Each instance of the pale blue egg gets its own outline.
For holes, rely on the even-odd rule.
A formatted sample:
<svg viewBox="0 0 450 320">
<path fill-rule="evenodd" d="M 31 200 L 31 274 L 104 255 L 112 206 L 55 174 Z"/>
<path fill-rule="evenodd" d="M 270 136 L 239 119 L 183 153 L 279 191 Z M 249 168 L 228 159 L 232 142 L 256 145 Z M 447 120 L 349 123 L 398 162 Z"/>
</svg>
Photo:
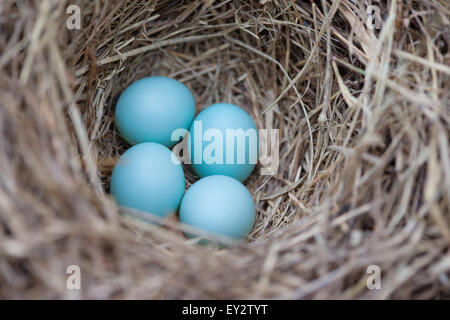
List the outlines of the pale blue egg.
<svg viewBox="0 0 450 320">
<path fill-rule="evenodd" d="M 128 149 L 118 160 L 112 172 L 110 187 L 111 194 L 115 199 L 119 205 L 154 214 L 163 217 L 167 216 L 176 212 L 183 196 L 185 187 L 185 179 L 183 170 L 181 164 L 168 148 L 160 144 L 150 142 L 146 142 L 134 146 Z"/>
<path fill-rule="evenodd" d="M 153 76 L 140 79 L 127 87 L 121 95 L 117 103 L 115 113 L 115 123 L 122 137 L 131 144 L 146 142 L 156 142 L 169 147 L 173 146 L 178 141 L 172 141 L 171 136 L 174 130 L 179 129 L 189 129 L 195 114 L 195 101 L 193 96 L 189 89 L 183 84 L 173 79 L 159 76 Z"/>
<path fill-rule="evenodd" d="M 221 235 L 236 239 L 242 239 L 250 232 L 253 226 L 255 218 L 255 209 L 253 200 L 251 194 L 244 185 L 234 178 L 222 175 L 213 175 L 201 179 L 194 183 L 186 192 L 181 203 L 179 217 L 181 222 L 209 232 L 209 233 Z"/>
<path fill-rule="evenodd" d="M 212 175 L 224 175 L 232 177 L 242 182 L 250 175 L 256 165 L 258 154 L 258 134 L 256 126 L 250 115 L 241 108 L 232 104 L 226 103 L 220 103 L 209 106 L 199 113 L 192 123 L 189 133 L 188 148 L 190 161 L 195 171 L 200 177 L 204 177 Z"/>
</svg>

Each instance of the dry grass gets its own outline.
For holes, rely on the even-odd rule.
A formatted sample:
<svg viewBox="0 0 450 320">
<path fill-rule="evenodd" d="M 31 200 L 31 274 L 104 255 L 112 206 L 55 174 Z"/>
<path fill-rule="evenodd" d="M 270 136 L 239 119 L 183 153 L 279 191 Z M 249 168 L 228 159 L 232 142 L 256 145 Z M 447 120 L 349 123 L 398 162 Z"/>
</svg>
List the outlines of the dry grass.
<svg viewBox="0 0 450 320">
<path fill-rule="evenodd" d="M 362 9 L 349 0 L 307 1 L 280 0 L 158 1 L 75 1 L 82 10 L 82 30 L 66 30 L 66 1 L 3 1 L 0 5 L 0 298 L 333 298 L 344 299 L 367 298 L 450 298 L 450 162 L 449 139 L 450 117 L 450 7 L 447 0 L 381 1 L 382 30 L 368 30 L 361 19 Z M 224 250 L 199 246 L 182 236 L 179 224 L 170 220 L 166 229 L 121 215 L 108 194 L 109 177 L 116 159 L 128 147 L 113 126 L 113 109 L 119 94 L 132 80 L 154 74 L 171 76 L 185 83 L 195 94 L 199 110 L 214 102 L 227 101 L 241 106 L 251 113 L 260 128 L 280 128 L 280 171 L 274 176 L 261 176 L 258 168 L 246 183 L 254 197 L 257 209 L 257 224 L 246 242 Z M 72 263 L 82 267 L 82 291 L 67 291 L 65 270 Z M 367 266 L 377 264 L 382 270 L 382 290 L 366 289 Z M 188 185 L 196 180 L 192 172 L 187 174 Z"/>
</svg>

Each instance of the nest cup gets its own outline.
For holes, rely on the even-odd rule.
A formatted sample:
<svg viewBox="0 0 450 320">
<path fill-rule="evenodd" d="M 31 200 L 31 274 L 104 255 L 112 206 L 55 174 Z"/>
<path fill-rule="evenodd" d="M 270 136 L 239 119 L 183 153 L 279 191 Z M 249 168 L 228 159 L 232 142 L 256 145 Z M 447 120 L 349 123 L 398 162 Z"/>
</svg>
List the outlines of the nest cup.
<svg viewBox="0 0 450 320">
<path fill-rule="evenodd" d="M 11 0 L 2 5 L 1 68 L 1 102 L 0 257 L 0 296 L 10 298 L 184 298 L 232 298 L 430 298 L 449 297 L 449 271 L 444 262 L 450 240 L 449 197 L 450 171 L 448 160 L 449 111 L 448 46 L 440 2 L 391 1 L 379 3 L 381 28 L 367 28 L 365 10 L 351 1 L 135 1 L 118 2 L 102 1 L 76 1 L 81 15 L 80 29 L 68 28 L 67 21 L 74 13 L 64 1 L 46 1 L 15 5 Z M 279 162 L 272 174 L 265 174 L 261 162 L 245 183 L 255 200 L 256 220 L 252 233 L 243 241 L 226 249 L 199 245 L 183 236 L 184 229 L 174 220 L 167 220 L 164 227 L 129 217 L 109 196 L 109 184 L 113 165 L 129 145 L 122 139 L 114 125 L 114 109 L 119 95 L 132 82 L 150 75 L 168 76 L 184 83 L 196 97 L 197 113 L 213 103 L 228 102 L 242 107 L 252 116 L 259 129 L 279 130 L 272 160 Z M 68 267 L 76 265 L 81 270 L 81 290 L 68 290 Z M 383 290 L 371 290 L 367 277 L 380 270 Z M 189 166 L 185 166 L 187 188 L 198 179 Z M 422 10 L 431 13 L 418 19 L 414 13 Z"/>
</svg>

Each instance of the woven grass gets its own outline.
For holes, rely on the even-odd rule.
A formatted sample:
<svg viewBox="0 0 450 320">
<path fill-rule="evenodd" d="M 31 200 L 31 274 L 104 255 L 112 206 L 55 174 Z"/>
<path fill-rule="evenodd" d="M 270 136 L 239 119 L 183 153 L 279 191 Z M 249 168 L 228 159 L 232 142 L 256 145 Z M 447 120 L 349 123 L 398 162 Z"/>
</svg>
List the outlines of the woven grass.
<svg viewBox="0 0 450 320">
<path fill-rule="evenodd" d="M 303 1 L 284 0 L 152 1 L 22 1 L 2 0 L 0 8 L 0 298 L 60 299 L 75 298 L 126 299 L 271 298 L 300 299 L 427 299 L 450 298 L 450 162 L 449 139 L 450 117 L 450 6 L 447 0 L 372 1 L 381 9 L 381 29 L 371 29 L 366 26 L 365 8 L 351 0 Z M 111 171 L 118 157 L 129 147 L 120 137 L 113 123 L 115 102 L 122 91 L 133 81 L 148 75 L 167 75 L 185 83 L 195 95 L 198 110 L 224 100 L 246 108 L 260 128 L 280 129 L 280 166 L 276 175 L 262 176 L 259 165 L 246 183 L 254 198 L 257 212 L 257 223 L 247 240 L 226 249 L 199 245 L 185 238 L 176 219 L 168 220 L 164 228 L 125 216 L 108 194 Z M 67 5 L 76 4 L 81 8 L 81 30 L 66 29 Z M 77 264 L 81 270 L 81 290 L 66 289 L 66 268 Z M 367 289 L 367 266 L 378 265 L 381 271 L 381 290 Z M 186 178 L 188 186 L 198 179 L 187 169 Z"/>
</svg>

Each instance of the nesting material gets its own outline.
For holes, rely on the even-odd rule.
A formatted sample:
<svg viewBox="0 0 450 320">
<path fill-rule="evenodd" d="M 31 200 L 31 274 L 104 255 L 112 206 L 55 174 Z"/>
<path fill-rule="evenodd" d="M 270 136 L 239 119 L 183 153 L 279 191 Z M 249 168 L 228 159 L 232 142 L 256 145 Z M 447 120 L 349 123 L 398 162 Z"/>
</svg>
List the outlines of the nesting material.
<svg viewBox="0 0 450 320">
<path fill-rule="evenodd" d="M 342 298 L 450 298 L 450 161 L 449 152 L 450 104 L 449 3 L 445 0 L 376 2 L 382 19 L 377 29 L 367 28 L 366 8 L 351 0 L 303 1 L 279 0 L 260 1 L 76 1 L 81 13 L 80 29 L 66 29 L 68 1 L 2 1 L 0 8 L 0 239 L 0 298 L 185 298 Z M 243 107 L 253 118 L 259 128 L 279 129 L 279 163 L 274 175 L 264 175 L 261 163 L 245 183 L 256 201 L 256 225 L 246 241 L 222 250 L 212 246 L 201 246 L 183 236 L 184 227 L 171 220 L 162 227 L 129 217 L 110 197 L 108 188 L 113 165 L 128 147 L 114 126 L 114 108 L 121 92 L 133 81 L 151 74 L 172 77 L 187 85 L 197 100 L 197 111 L 223 100 Z M 68 265 L 80 266 L 81 290 L 67 290 L 66 282 Z M 369 290 L 366 280 L 378 267 L 381 272 L 381 289 Z M 187 188 L 198 179 L 189 167 L 186 176 Z"/>
</svg>

